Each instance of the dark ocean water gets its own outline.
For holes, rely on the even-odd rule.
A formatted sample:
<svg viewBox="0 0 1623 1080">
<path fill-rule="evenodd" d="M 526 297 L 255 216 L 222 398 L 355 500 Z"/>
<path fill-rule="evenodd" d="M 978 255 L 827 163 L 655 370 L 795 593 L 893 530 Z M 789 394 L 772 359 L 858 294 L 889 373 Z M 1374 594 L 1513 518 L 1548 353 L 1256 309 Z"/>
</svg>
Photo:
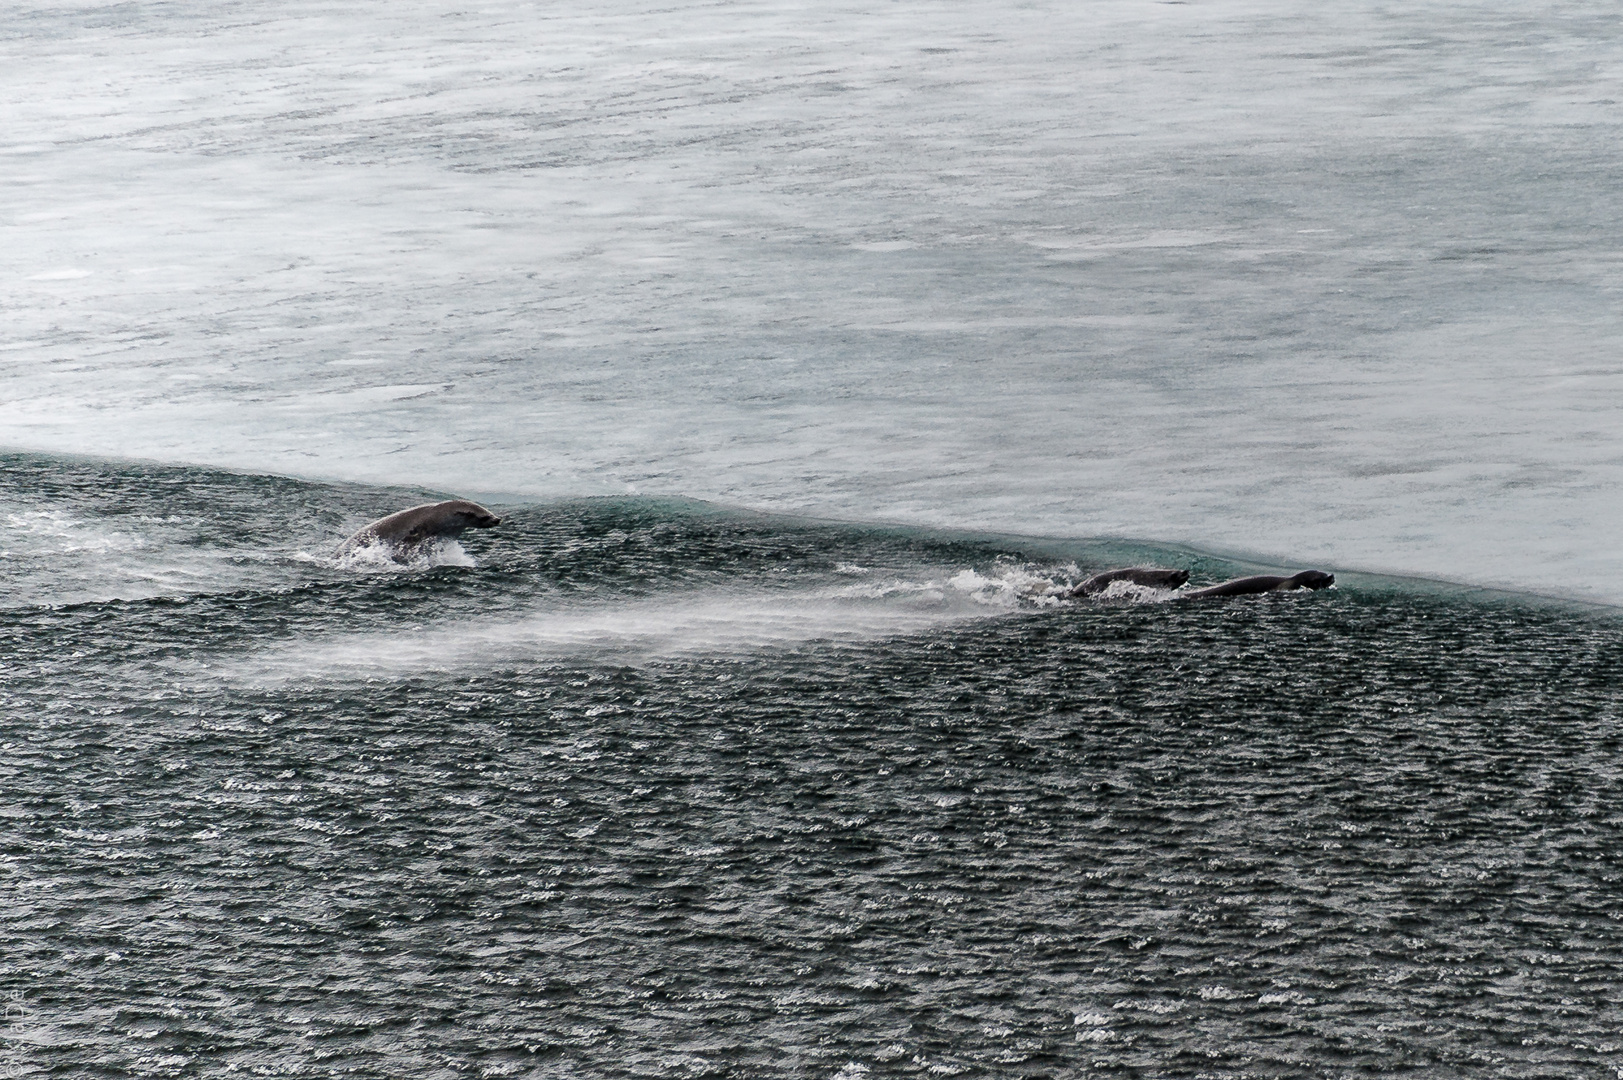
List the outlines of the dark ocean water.
<svg viewBox="0 0 1623 1080">
<path fill-rule="evenodd" d="M 344 566 L 328 557 L 350 529 L 426 495 L 201 470 L 14 455 L 0 459 L 0 818 L 0 1075 L 382 1077 L 1623 1076 L 1623 624 L 1609 612 L 1342 573 L 1335 590 L 1193 604 L 1144 594 L 1091 605 L 1042 602 L 1042 587 L 1125 561 L 1187 566 L 1200 584 L 1252 569 L 1196 553 L 1121 543 L 1023 540 L 777 519 L 670 501 L 625 499 L 503 506 L 504 524 L 423 567 Z"/>
</svg>

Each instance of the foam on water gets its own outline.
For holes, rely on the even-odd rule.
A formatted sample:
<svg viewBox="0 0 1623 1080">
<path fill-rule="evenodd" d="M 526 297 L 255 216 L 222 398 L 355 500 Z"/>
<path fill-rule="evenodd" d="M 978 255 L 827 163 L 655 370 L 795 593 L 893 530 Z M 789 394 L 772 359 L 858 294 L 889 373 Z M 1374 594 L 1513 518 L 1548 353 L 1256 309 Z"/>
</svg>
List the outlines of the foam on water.
<svg viewBox="0 0 1623 1080">
<path fill-rule="evenodd" d="M 1118 580 L 1109 583 L 1105 589 L 1090 598 L 1090 602 L 1162 603 L 1179 595 L 1176 590 L 1159 589 L 1125 580 Z"/>
<path fill-rule="evenodd" d="M 189 515 L 130 515 L 113 521 L 81 513 L 54 501 L 22 499 L 12 501 L 13 509 L 0 517 L 0 558 L 5 565 L 0 577 L 0 607 L 81 603 L 236 588 L 277 576 L 265 552 L 227 550 L 199 542 L 208 526 Z"/>
<path fill-rule="evenodd" d="M 1002 586 L 960 581 L 969 571 L 952 581 L 892 582 L 869 589 L 842 588 L 797 595 L 727 592 L 538 611 L 517 619 L 434 622 L 383 632 L 356 633 L 328 632 L 260 649 L 250 656 L 196 656 L 180 669 L 206 682 L 219 681 L 239 685 L 272 685 L 305 680 L 404 679 L 430 674 L 509 669 L 562 659 L 638 664 L 678 658 L 734 657 L 764 650 L 792 648 L 810 643 L 851 643 L 920 632 L 1015 611 L 1013 591 Z"/>
<path fill-rule="evenodd" d="M 932 625 L 938 620 L 916 615 L 875 614 L 838 607 L 772 602 L 731 601 L 682 605 L 637 605 L 605 612 L 548 614 L 518 623 L 460 626 L 359 637 L 336 636 L 275 651 L 246 664 L 247 674 L 238 681 L 257 681 L 262 670 L 277 679 L 369 676 L 406 677 L 421 673 L 513 666 L 570 656 L 632 661 L 674 656 L 719 655 L 811 640 L 851 640 Z"/>
<path fill-rule="evenodd" d="M 104 556 L 145 547 L 145 541 L 139 535 L 106 528 L 104 523 L 80 519 L 59 508 L 16 509 L 4 515 L 5 557 L 60 558 L 79 555 Z"/>
<path fill-rule="evenodd" d="M 311 561 L 323 563 L 344 571 L 402 573 L 415 572 L 442 566 L 471 567 L 478 565 L 476 561 L 455 538 L 440 537 L 414 547 L 402 559 L 400 549 L 386 543 L 362 543 L 345 547 L 339 555 L 324 558 L 306 555 Z"/>
</svg>

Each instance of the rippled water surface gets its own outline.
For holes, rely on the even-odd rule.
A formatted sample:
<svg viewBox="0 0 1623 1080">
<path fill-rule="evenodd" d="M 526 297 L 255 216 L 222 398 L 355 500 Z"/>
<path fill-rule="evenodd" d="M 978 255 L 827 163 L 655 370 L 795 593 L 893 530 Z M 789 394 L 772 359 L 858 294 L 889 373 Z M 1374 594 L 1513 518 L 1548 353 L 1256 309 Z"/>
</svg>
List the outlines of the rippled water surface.
<svg viewBox="0 0 1623 1080">
<path fill-rule="evenodd" d="M 155 1076 L 1612 1076 L 1623 1063 L 1621 628 L 1614 616 L 1353 575 L 1326 592 L 1185 603 L 1151 592 L 1090 605 L 1045 601 L 1043 587 L 1128 560 L 1187 566 L 1198 584 L 1249 569 L 1185 551 L 823 525 L 636 498 L 506 506 L 499 529 L 465 536 L 452 565 L 346 568 L 328 557 L 348 530 L 419 495 L 213 472 L 15 456 L 4 460 L 8 507 L 56 529 L 9 533 L 0 628 L 0 988 L 7 996 L 0 1063 L 14 1075 Z M 100 573 L 61 579 L 94 536 L 109 547 Z"/>
<path fill-rule="evenodd" d="M 505 1077 L 1623 1077 L 1622 623 L 1623 21 L 1595 0 L 1376 2 L 596 0 L 25 0 L 0 23 L 0 1077 Z M 488 502 L 504 520 L 405 563 L 335 555 L 343 539 L 382 514 L 450 495 Z M 1193 588 L 1242 574 L 1331 569 L 1334 590 L 1203 603 L 1129 587 L 1084 604 L 1059 595 L 1093 571 L 1137 563 L 1187 569 Z M 1434 578 L 1566 598 L 1572 605 L 1435 583 Z"/>
</svg>

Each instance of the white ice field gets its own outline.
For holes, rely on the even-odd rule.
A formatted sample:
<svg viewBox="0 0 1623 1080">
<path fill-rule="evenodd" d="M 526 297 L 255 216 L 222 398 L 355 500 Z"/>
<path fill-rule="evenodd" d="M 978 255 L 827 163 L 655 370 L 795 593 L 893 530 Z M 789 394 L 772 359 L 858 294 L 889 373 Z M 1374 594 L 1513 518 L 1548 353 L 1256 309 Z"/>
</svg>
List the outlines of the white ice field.
<svg viewBox="0 0 1623 1080">
<path fill-rule="evenodd" d="M 745 506 L 1062 536 L 1116 535 L 1185 543 L 1299 565 L 1402 572 L 1623 603 L 1623 14 L 1604 3 L 894 2 L 623 3 L 450 1 L 43 3 L 0 14 L 0 447 L 127 456 L 439 488 L 460 494 L 675 493 Z"/>
</svg>

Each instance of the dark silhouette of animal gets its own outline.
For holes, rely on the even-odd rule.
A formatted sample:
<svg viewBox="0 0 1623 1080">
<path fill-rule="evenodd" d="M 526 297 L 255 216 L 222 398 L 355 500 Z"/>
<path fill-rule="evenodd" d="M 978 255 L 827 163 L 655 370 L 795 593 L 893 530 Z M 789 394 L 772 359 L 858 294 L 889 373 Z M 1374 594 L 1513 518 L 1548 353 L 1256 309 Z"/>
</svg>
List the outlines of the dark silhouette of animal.
<svg viewBox="0 0 1623 1080">
<path fill-rule="evenodd" d="M 1102 593 L 1115 581 L 1126 581 L 1143 586 L 1161 589 L 1177 589 L 1188 581 L 1188 571 L 1147 567 L 1129 567 L 1109 570 L 1092 576 L 1064 594 L 1068 598 L 1087 598 Z"/>
<path fill-rule="evenodd" d="M 1317 590 L 1334 585 L 1334 574 L 1309 569 L 1291 576 L 1261 575 L 1235 579 L 1215 585 L 1182 594 L 1181 599 L 1213 598 L 1300 589 Z"/>
<path fill-rule="evenodd" d="M 463 500 L 454 500 L 409 508 L 375 521 L 358 531 L 341 545 L 336 554 L 341 557 L 362 548 L 386 546 L 395 562 L 406 562 L 419 553 L 424 546 L 441 538 L 454 538 L 469 528 L 491 528 L 500 523 L 500 518 L 478 504 Z"/>
</svg>

